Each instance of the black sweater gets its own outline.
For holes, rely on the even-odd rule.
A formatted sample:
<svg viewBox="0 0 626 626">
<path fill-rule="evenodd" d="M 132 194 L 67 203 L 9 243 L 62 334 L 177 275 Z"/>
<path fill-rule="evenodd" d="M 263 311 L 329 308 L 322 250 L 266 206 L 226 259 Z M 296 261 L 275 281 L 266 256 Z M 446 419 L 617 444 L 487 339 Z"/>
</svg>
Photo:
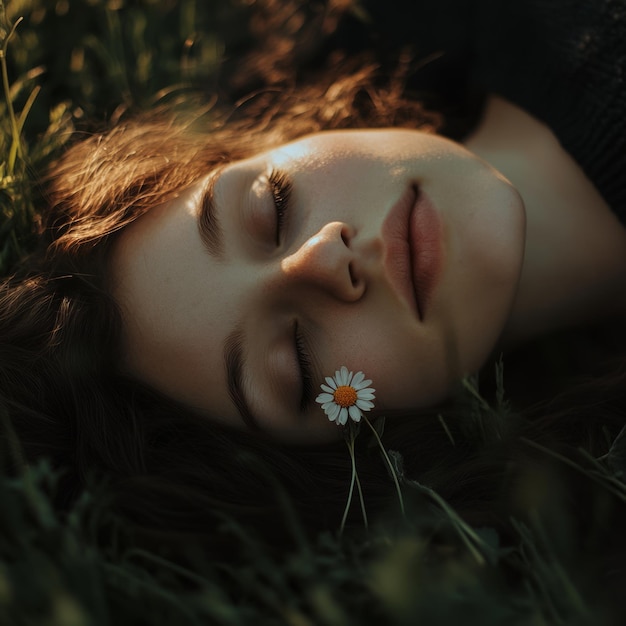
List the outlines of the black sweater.
<svg viewBox="0 0 626 626">
<path fill-rule="evenodd" d="M 366 0 L 363 4 L 371 17 L 370 32 L 384 53 L 395 54 L 399 47 L 410 44 L 416 57 L 428 60 L 416 74 L 409 87 L 421 92 L 425 89 L 440 92 L 447 106 L 454 107 L 456 102 L 469 109 L 488 93 L 498 94 L 516 104 L 550 127 L 563 146 L 576 160 L 626 226 L 626 0 L 451 0 Z"/>
</svg>

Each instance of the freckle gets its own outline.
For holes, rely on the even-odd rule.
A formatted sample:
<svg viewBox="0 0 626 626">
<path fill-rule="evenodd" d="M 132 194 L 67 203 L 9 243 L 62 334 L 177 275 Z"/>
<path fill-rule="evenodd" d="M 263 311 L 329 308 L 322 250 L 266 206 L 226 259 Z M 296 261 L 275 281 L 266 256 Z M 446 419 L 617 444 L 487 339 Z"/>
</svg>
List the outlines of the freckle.
<svg viewBox="0 0 626 626">
<path fill-rule="evenodd" d="M 402 166 L 396 166 L 390 169 L 390 173 L 392 177 L 399 177 L 403 176 L 406 172 L 406 168 Z"/>
</svg>

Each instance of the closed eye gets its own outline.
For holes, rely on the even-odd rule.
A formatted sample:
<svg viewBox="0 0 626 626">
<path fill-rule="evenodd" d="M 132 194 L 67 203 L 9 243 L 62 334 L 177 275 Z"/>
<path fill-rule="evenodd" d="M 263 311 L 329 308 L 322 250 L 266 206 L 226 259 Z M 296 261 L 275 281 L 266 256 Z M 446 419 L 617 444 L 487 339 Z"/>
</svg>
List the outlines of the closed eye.
<svg viewBox="0 0 626 626">
<path fill-rule="evenodd" d="M 297 320 L 294 325 L 294 332 L 296 351 L 302 384 L 302 392 L 300 404 L 300 410 L 303 414 L 312 403 L 314 393 L 313 386 L 313 378 L 311 360 L 309 353 L 306 347 L 303 335 L 299 328 Z"/>
<path fill-rule="evenodd" d="M 279 170 L 273 169 L 268 177 L 269 186 L 272 194 L 276 212 L 276 245 L 279 246 L 281 242 L 282 236 L 288 217 L 288 212 L 292 190 L 292 183 L 286 174 Z"/>
</svg>

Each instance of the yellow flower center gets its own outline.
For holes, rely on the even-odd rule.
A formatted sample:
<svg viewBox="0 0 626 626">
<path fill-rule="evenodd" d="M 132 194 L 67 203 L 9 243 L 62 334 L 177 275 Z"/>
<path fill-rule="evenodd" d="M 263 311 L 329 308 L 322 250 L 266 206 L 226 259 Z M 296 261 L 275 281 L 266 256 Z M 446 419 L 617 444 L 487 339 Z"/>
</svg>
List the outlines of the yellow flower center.
<svg viewBox="0 0 626 626">
<path fill-rule="evenodd" d="M 339 386 L 334 392 L 333 396 L 335 403 L 342 407 L 346 408 L 355 404 L 357 400 L 357 393 L 353 387 L 349 386 Z"/>
</svg>

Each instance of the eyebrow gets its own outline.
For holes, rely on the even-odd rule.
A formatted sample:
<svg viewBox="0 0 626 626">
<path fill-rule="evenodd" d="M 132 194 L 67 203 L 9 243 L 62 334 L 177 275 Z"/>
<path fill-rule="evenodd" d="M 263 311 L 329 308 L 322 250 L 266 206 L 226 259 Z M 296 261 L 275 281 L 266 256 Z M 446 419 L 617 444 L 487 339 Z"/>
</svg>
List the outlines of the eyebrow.
<svg viewBox="0 0 626 626">
<path fill-rule="evenodd" d="M 202 190 L 200 200 L 200 208 L 197 222 L 200 236 L 205 247 L 209 253 L 218 260 L 222 258 L 223 252 L 223 232 L 218 217 L 214 197 L 214 193 L 216 184 L 223 167 L 221 167 L 209 175 Z"/>
<path fill-rule="evenodd" d="M 241 328 L 237 327 L 228 336 L 224 344 L 224 359 L 226 368 L 227 380 L 227 384 L 230 397 L 245 424 L 253 430 L 261 430 L 258 419 L 254 415 L 250 407 L 243 389 L 245 359 L 243 355 L 244 334 Z"/>
</svg>

